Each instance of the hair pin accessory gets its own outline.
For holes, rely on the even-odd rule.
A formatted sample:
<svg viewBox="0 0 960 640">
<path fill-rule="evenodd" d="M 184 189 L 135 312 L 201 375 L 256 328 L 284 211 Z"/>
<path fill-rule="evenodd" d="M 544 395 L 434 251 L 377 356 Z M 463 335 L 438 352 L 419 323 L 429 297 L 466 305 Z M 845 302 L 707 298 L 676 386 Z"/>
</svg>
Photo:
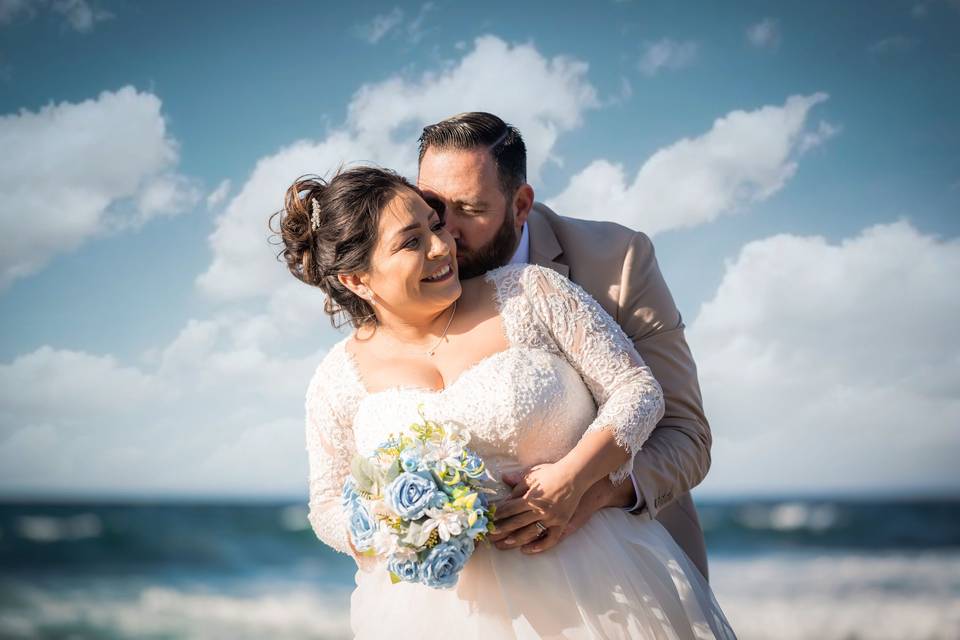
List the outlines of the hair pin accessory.
<svg viewBox="0 0 960 640">
<path fill-rule="evenodd" d="M 312 230 L 318 229 L 320 225 L 320 207 L 318 202 L 315 198 L 311 198 L 312 206 L 311 226 Z"/>
</svg>

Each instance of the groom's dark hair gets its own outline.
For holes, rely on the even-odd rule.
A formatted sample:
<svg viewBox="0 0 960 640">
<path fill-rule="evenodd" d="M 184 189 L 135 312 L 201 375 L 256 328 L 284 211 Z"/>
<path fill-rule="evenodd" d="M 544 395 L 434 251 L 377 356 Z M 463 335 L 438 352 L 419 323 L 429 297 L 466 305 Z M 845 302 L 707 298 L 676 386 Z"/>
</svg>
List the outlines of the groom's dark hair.
<svg viewBox="0 0 960 640">
<path fill-rule="evenodd" d="M 428 148 L 433 147 L 438 149 L 469 150 L 480 148 L 488 148 L 496 164 L 501 189 L 508 198 L 522 185 L 526 182 L 526 150 L 520 131 L 497 116 L 486 112 L 466 112 L 445 119 L 437 123 L 425 126 L 419 139 L 419 150 L 418 165 L 422 160 Z"/>
</svg>

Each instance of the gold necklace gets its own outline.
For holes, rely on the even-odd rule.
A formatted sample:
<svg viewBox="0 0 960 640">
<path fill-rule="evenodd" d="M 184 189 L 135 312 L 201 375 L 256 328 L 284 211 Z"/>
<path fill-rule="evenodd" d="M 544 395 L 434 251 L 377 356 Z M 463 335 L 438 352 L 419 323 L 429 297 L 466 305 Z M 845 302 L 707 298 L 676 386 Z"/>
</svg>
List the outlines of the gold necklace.
<svg viewBox="0 0 960 640">
<path fill-rule="evenodd" d="M 453 304 L 451 315 L 441 335 L 436 343 L 432 348 L 422 352 L 424 355 L 433 356 L 443 340 L 446 336 L 453 319 L 456 312 L 458 300 L 455 300 Z M 391 336 L 391 340 L 395 340 L 403 345 L 403 341 L 397 340 Z"/>
<path fill-rule="evenodd" d="M 457 304 L 458 300 L 455 300 L 453 306 L 452 312 L 447 324 L 444 329 L 440 337 L 435 345 L 431 349 L 427 350 L 424 354 L 432 357 L 435 353 L 436 350 L 440 345 L 445 337 L 454 317 L 457 308 Z"/>
</svg>

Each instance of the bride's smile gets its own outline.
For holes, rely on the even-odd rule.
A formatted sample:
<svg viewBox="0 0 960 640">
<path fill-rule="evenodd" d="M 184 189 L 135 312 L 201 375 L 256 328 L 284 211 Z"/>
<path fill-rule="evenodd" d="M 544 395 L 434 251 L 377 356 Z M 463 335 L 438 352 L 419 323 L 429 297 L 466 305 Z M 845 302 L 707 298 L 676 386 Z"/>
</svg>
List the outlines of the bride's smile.
<svg viewBox="0 0 960 640">
<path fill-rule="evenodd" d="M 451 267 L 450 261 L 449 261 L 431 275 L 423 279 L 424 282 L 440 282 L 446 280 L 453 275 L 453 271 Z"/>
</svg>

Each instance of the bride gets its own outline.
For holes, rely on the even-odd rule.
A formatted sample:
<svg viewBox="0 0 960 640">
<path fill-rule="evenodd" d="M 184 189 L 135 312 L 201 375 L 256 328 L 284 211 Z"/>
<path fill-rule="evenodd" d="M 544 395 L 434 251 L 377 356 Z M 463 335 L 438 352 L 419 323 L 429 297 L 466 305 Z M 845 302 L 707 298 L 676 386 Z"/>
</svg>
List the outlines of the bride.
<svg viewBox="0 0 960 640">
<path fill-rule="evenodd" d="M 538 528 L 544 540 L 562 534 L 585 490 L 607 475 L 615 485 L 628 476 L 635 455 L 664 412 L 661 388 L 618 324 L 583 289 L 548 268 L 523 264 L 505 266 L 459 282 L 454 242 L 439 212 L 426 203 L 416 188 L 393 171 L 360 166 L 340 172 L 328 182 L 304 177 L 289 187 L 280 221 L 284 260 L 295 277 L 324 291 L 328 315 L 346 315 L 355 330 L 328 350 L 311 379 L 306 394 L 306 446 L 309 462 L 309 520 L 317 536 L 332 548 L 352 556 L 358 564 L 351 601 L 351 627 L 356 639 L 452 637 L 478 639 L 735 638 L 734 634 L 704 578 L 660 523 L 613 508 L 600 509 L 587 523 L 537 554 L 479 543 L 452 590 L 435 589 L 416 583 L 393 583 L 379 560 L 359 554 L 350 543 L 348 515 L 341 503 L 341 491 L 355 453 L 369 454 L 390 434 L 417 420 L 419 409 L 432 420 L 462 423 L 472 434 L 470 444 L 496 476 L 530 467 L 510 514 L 497 514 L 498 523 Z"/>
</svg>

